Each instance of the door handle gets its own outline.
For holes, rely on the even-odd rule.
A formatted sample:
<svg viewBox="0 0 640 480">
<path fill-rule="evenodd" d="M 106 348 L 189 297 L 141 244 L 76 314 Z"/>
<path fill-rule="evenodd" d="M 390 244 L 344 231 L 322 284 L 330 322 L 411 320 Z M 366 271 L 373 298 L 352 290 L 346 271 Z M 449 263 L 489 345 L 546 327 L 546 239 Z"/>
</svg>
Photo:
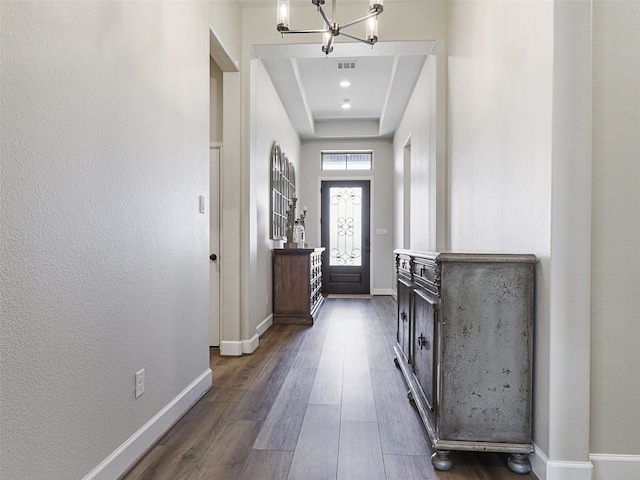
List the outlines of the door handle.
<svg viewBox="0 0 640 480">
<path fill-rule="evenodd" d="M 217 255 L 215 254 L 211 254 L 210 256 L 210 260 L 212 261 L 216 261 L 217 259 Z"/>
</svg>

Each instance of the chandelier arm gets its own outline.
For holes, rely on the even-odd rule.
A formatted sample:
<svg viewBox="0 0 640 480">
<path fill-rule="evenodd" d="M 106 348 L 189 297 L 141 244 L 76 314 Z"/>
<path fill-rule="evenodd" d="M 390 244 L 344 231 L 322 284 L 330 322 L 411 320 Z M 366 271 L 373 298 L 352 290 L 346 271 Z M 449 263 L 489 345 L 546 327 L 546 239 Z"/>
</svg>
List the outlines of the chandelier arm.
<svg viewBox="0 0 640 480">
<path fill-rule="evenodd" d="M 322 16 L 327 26 L 331 31 L 332 28 L 332 24 L 331 22 L 326 15 L 321 5 L 318 5 L 318 9 Z"/>
<path fill-rule="evenodd" d="M 315 29 L 313 30 L 287 30 L 279 32 L 280 33 L 284 35 L 285 34 L 297 34 L 316 33 L 322 33 L 322 34 L 328 31 L 329 30 L 323 29 Z"/>
<path fill-rule="evenodd" d="M 368 45 L 372 45 L 372 42 L 354 36 L 341 32 L 340 35 L 344 36 L 353 40 L 355 40 L 364 43 Z"/>
<path fill-rule="evenodd" d="M 377 12 L 373 12 L 363 17 L 348 23 L 339 27 L 342 29 L 344 29 L 354 25 L 362 22 L 368 20 L 368 19 L 378 15 L 378 13 Z"/>
</svg>

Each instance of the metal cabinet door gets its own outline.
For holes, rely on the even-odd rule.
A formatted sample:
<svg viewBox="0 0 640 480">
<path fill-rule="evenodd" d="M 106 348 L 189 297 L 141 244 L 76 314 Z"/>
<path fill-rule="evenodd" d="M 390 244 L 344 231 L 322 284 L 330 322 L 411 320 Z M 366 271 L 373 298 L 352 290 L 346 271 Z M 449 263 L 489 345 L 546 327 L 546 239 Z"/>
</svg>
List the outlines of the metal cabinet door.
<svg viewBox="0 0 640 480">
<path fill-rule="evenodd" d="M 436 324 L 437 306 L 436 302 L 425 293 L 420 290 L 415 290 L 413 298 L 413 317 L 415 326 L 413 337 L 413 343 L 414 361 L 413 363 L 414 373 L 421 387 L 430 410 L 434 412 L 436 399 L 436 386 L 437 378 L 436 373 L 437 365 Z"/>
<path fill-rule="evenodd" d="M 410 312 L 411 304 L 410 299 L 412 290 L 410 285 L 401 279 L 398 280 L 397 295 L 398 313 L 397 320 L 398 324 L 397 329 L 397 341 L 409 364 L 412 362 L 410 347 L 410 327 L 411 310 Z"/>
</svg>

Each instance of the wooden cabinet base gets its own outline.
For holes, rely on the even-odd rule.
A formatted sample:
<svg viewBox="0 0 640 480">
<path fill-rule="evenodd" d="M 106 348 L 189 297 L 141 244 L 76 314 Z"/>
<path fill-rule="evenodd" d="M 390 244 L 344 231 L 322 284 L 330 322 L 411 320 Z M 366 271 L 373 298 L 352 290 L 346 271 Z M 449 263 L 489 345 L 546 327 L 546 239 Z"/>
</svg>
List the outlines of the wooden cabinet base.
<svg viewBox="0 0 640 480">
<path fill-rule="evenodd" d="M 324 301 L 322 294 L 322 253 L 325 248 L 305 249 L 275 249 L 273 259 L 274 324 L 294 324 L 313 325 Z"/>
<path fill-rule="evenodd" d="M 324 302 L 324 298 L 321 298 L 316 304 L 313 311 L 307 315 L 296 315 L 274 314 L 274 324 L 290 324 L 313 325 L 321 309 Z"/>
</svg>

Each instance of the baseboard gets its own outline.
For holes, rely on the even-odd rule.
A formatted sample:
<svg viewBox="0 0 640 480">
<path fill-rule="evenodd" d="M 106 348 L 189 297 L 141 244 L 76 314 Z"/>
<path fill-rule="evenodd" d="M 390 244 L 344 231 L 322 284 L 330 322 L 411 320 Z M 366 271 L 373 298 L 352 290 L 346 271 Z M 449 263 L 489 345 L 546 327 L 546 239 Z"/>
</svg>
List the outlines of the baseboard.
<svg viewBox="0 0 640 480">
<path fill-rule="evenodd" d="M 110 480 L 117 479 L 133 466 L 191 407 L 202 395 L 208 391 L 212 384 L 212 370 L 207 369 L 166 406 L 87 475 L 83 480 Z"/>
<path fill-rule="evenodd" d="M 543 451 L 534 443 L 534 451 L 529 457 L 530 462 L 531 466 L 533 472 L 539 480 L 547 480 L 546 470 L 546 466 L 549 460 Z"/>
<path fill-rule="evenodd" d="M 393 296 L 394 292 L 392 289 L 373 289 L 372 291 L 372 295 L 375 296 Z"/>
<path fill-rule="evenodd" d="M 258 348 L 259 344 L 259 335 L 255 334 L 251 339 L 242 341 L 242 353 L 245 354 L 250 354 L 252 353 Z"/>
<path fill-rule="evenodd" d="M 220 356 L 241 356 L 243 353 L 243 341 L 220 341 Z"/>
<path fill-rule="evenodd" d="M 220 341 L 220 356 L 241 356 L 244 354 L 252 354 L 259 346 L 259 338 L 273 323 L 273 315 L 271 314 L 256 327 L 256 334 L 248 340 L 234 341 Z"/>
<path fill-rule="evenodd" d="M 262 336 L 273 324 L 273 314 L 270 314 L 267 318 L 260 323 L 256 328 L 256 331 L 258 336 Z"/>
<path fill-rule="evenodd" d="M 594 480 L 633 480 L 640 479 L 640 455 L 595 454 L 590 454 L 589 458 L 594 466 L 595 475 Z"/>
<path fill-rule="evenodd" d="M 538 446 L 534 444 L 534 453 L 530 455 L 530 460 L 533 473 L 537 476 L 539 480 L 593 480 L 594 470 L 594 465 L 590 462 L 554 461 L 550 460 Z"/>
</svg>

